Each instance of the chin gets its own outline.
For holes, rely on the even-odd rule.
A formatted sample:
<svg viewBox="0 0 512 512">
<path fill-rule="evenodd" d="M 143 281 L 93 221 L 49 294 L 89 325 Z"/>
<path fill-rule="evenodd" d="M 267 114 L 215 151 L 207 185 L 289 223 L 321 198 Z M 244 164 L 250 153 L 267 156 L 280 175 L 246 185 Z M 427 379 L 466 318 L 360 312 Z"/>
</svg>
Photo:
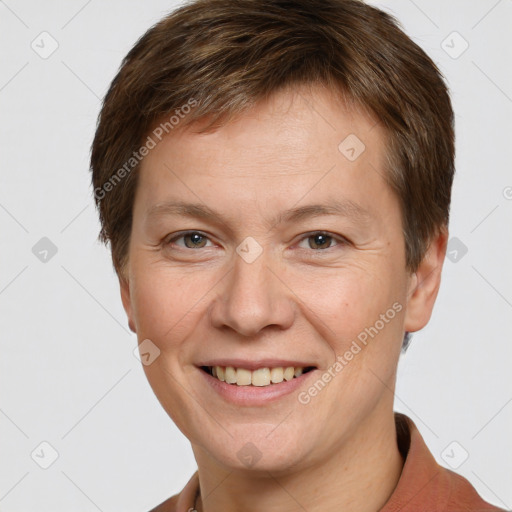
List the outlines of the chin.
<svg viewBox="0 0 512 512">
<path fill-rule="evenodd" d="M 299 429 L 304 429 L 304 425 L 272 425 L 268 423 L 251 424 L 245 423 L 234 427 L 230 425 L 230 436 L 223 431 L 213 433 L 205 438 L 204 431 L 200 434 L 202 439 L 198 443 L 218 464 L 223 466 L 230 471 L 249 471 L 255 474 L 262 472 L 267 476 L 269 472 L 273 474 L 286 473 L 305 462 L 308 457 L 307 454 L 314 451 L 311 433 L 300 434 Z"/>
</svg>

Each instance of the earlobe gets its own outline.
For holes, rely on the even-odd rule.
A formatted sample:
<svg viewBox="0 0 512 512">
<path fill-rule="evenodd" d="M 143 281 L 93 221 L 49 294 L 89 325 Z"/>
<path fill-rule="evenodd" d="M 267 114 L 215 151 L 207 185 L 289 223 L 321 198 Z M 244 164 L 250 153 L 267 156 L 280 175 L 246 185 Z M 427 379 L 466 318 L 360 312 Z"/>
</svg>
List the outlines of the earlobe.
<svg viewBox="0 0 512 512">
<path fill-rule="evenodd" d="M 446 227 L 442 227 L 437 234 L 431 241 L 422 261 L 411 278 L 408 292 L 408 296 L 404 327 L 404 331 L 414 332 L 423 328 L 428 322 L 431 316 L 435 301 L 439 290 L 441 278 L 441 273 L 446 251 L 448 232 Z"/>
<path fill-rule="evenodd" d="M 131 304 L 130 287 L 128 278 L 121 276 L 119 276 L 120 291 L 122 303 L 128 319 L 128 323 L 129 327 L 132 332 L 136 333 L 135 323 L 133 319 L 133 309 Z"/>
</svg>

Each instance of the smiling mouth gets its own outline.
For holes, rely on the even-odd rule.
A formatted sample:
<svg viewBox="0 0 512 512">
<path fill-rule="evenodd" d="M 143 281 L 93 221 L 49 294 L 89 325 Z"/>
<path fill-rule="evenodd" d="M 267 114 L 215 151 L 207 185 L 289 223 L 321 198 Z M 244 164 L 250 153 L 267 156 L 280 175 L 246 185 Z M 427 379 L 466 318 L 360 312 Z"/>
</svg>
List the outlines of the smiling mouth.
<svg viewBox="0 0 512 512">
<path fill-rule="evenodd" d="M 305 367 L 277 367 L 271 368 L 267 367 L 259 368 L 253 371 L 243 368 L 237 368 L 230 366 L 225 367 L 221 366 L 202 366 L 199 368 L 216 379 L 226 383 L 238 386 L 251 386 L 262 387 L 275 385 L 285 381 L 289 381 L 315 369 L 313 366 Z"/>
</svg>

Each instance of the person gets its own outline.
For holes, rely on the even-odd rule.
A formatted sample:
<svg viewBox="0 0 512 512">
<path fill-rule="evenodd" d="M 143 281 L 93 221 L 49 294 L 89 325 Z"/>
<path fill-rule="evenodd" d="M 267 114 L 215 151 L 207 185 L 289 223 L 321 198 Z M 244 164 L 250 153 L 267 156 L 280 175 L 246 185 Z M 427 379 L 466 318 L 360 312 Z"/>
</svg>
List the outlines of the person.
<svg viewBox="0 0 512 512">
<path fill-rule="evenodd" d="M 104 99 L 91 152 L 92 184 L 101 222 L 100 240 L 109 243 L 129 326 L 137 334 L 144 371 L 162 407 L 191 442 L 198 469 L 181 492 L 155 507 L 153 511 L 292 511 L 491 511 L 500 509 L 484 501 L 466 479 L 437 464 L 411 418 L 393 411 L 397 364 L 405 342 L 428 323 L 438 291 L 447 242 L 451 189 L 454 171 L 454 115 L 445 81 L 433 61 L 404 33 L 391 15 L 357 0 L 195 0 L 179 8 L 150 28 L 127 54 Z"/>
</svg>

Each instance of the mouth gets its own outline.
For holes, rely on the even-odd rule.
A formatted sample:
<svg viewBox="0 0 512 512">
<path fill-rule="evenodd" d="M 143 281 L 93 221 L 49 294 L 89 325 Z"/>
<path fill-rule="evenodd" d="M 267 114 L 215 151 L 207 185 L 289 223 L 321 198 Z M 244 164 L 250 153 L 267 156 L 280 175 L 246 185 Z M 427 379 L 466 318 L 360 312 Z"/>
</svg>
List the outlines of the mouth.
<svg viewBox="0 0 512 512">
<path fill-rule="evenodd" d="M 290 381 L 299 377 L 317 368 L 313 366 L 288 366 L 266 367 L 257 368 L 253 370 L 245 368 L 229 366 L 199 366 L 200 369 L 212 377 L 222 382 L 236 386 L 271 387 L 281 383 Z"/>
</svg>

